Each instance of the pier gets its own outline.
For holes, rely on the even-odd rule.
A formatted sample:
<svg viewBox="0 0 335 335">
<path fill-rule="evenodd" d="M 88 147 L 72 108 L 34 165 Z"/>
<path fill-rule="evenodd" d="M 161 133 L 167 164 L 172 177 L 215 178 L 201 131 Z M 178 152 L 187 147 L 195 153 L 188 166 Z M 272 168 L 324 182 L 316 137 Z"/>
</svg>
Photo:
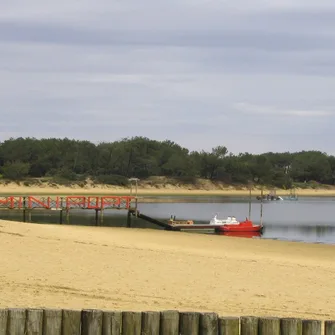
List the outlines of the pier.
<svg viewBox="0 0 335 335">
<path fill-rule="evenodd" d="M 31 214 L 33 210 L 51 210 L 60 212 L 59 223 L 63 224 L 63 212 L 65 211 L 67 220 L 69 219 L 70 211 L 75 209 L 90 210 L 95 210 L 95 215 L 96 225 L 99 225 L 99 212 L 100 214 L 100 222 L 103 223 L 103 215 L 105 210 L 137 210 L 137 198 L 134 196 L 41 196 L 37 195 L 17 196 L 9 195 L 9 196 L 0 196 L 0 210 L 22 210 L 22 218 L 24 222 L 31 221 Z"/>
<path fill-rule="evenodd" d="M 0 210 L 17 210 L 22 211 L 22 222 L 32 222 L 32 212 L 38 210 L 59 211 L 59 224 L 63 224 L 64 218 L 69 225 L 70 221 L 70 214 L 71 210 L 90 210 L 95 211 L 95 226 L 103 225 L 105 210 L 122 210 L 127 211 L 127 227 L 131 229 L 132 223 L 132 217 L 135 217 L 155 225 L 165 230 L 174 231 L 184 231 L 220 232 L 219 226 L 215 226 L 207 224 L 193 223 L 191 224 L 186 220 L 176 222 L 172 221 L 153 218 L 150 215 L 141 213 L 138 209 L 138 201 L 137 192 L 133 195 L 132 189 L 129 196 L 117 196 L 113 195 L 105 196 L 87 196 L 80 195 L 58 196 L 36 195 L 9 195 L 0 197 Z M 262 221 L 262 200 L 261 202 L 261 223 Z M 249 217 L 251 210 L 251 206 L 249 203 Z"/>
</svg>

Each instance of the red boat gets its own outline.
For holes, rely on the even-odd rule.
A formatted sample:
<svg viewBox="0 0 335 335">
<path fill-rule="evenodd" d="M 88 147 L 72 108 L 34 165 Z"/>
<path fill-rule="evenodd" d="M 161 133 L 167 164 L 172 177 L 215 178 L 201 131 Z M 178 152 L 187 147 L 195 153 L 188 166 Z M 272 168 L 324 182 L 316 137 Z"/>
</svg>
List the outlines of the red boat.
<svg viewBox="0 0 335 335">
<path fill-rule="evenodd" d="M 216 228 L 218 232 L 258 232 L 262 231 L 263 227 L 263 225 L 253 225 L 252 221 L 247 219 L 244 221 L 240 222 L 237 224 L 225 224 Z"/>
</svg>

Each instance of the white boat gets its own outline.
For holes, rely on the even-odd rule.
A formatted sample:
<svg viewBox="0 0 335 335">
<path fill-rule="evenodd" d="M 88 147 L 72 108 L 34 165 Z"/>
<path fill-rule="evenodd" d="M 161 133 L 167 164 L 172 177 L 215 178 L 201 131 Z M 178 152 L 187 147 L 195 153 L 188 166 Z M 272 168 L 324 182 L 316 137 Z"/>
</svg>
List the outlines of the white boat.
<svg viewBox="0 0 335 335">
<path fill-rule="evenodd" d="M 241 222 L 237 221 L 235 217 L 233 216 L 228 216 L 227 219 L 218 219 L 216 214 L 210 221 L 209 225 L 239 225 L 240 223 Z"/>
</svg>

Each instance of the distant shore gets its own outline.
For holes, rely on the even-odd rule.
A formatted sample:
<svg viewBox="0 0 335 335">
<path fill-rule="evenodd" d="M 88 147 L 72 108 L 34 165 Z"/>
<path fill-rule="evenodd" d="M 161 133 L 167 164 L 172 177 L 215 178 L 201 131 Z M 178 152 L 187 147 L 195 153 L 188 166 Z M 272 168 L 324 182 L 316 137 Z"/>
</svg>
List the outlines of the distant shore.
<svg viewBox="0 0 335 335">
<path fill-rule="evenodd" d="M 55 186 L 44 185 L 40 186 L 29 186 L 19 185 L 15 183 L 10 183 L 6 185 L 0 183 L 0 195 L 39 195 L 99 195 L 130 195 L 130 188 L 102 185 L 95 185 L 80 187 L 78 185 L 68 186 L 59 185 Z M 152 197 L 175 196 L 195 196 L 199 197 L 206 196 L 217 196 L 240 197 L 245 197 L 249 196 L 249 191 L 247 187 L 243 189 L 237 189 L 233 187 L 230 187 L 218 189 L 191 189 L 188 187 L 173 187 L 169 185 L 166 187 L 139 187 L 137 193 L 138 197 Z M 335 188 L 329 189 L 316 189 L 309 188 L 305 189 L 296 189 L 297 196 L 312 197 L 330 197 L 335 196 Z M 276 194 L 282 196 L 288 196 L 290 192 L 289 190 L 276 189 Z M 252 189 L 251 195 L 254 197 L 261 194 L 260 189 Z M 264 194 L 268 193 L 272 190 L 264 188 Z M 133 195 L 135 195 L 134 187 L 133 189 Z"/>
</svg>

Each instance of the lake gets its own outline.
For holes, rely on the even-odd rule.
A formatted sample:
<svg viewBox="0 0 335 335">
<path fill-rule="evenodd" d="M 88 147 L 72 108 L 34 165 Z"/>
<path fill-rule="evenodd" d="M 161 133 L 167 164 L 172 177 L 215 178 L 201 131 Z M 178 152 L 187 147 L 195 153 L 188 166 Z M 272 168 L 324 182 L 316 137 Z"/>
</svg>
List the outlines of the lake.
<svg viewBox="0 0 335 335">
<path fill-rule="evenodd" d="M 308 197 L 300 197 L 298 201 L 275 201 L 263 203 L 263 217 L 264 231 L 260 238 L 319 243 L 335 244 L 335 197 L 318 198 Z M 239 221 L 248 217 L 249 207 L 247 198 L 209 197 L 190 197 L 160 197 L 160 203 L 140 203 L 138 209 L 142 213 L 161 220 L 168 220 L 172 214 L 178 219 L 188 219 L 193 220 L 197 223 L 207 223 L 217 213 L 219 218 L 224 218 L 229 215 L 234 215 Z M 91 210 L 71 210 L 69 224 L 80 225 L 95 225 L 95 212 Z M 126 227 L 126 211 L 106 210 L 104 214 L 103 226 Z M 59 223 L 59 212 L 43 210 L 32 211 L 32 222 L 39 223 Z M 11 210 L 0 210 L 0 218 L 11 220 L 22 220 L 22 212 Z M 256 223 L 260 223 L 260 202 L 252 201 L 251 219 Z M 132 227 L 162 229 L 140 219 L 132 218 Z M 64 224 L 67 224 L 64 213 Z"/>
</svg>

